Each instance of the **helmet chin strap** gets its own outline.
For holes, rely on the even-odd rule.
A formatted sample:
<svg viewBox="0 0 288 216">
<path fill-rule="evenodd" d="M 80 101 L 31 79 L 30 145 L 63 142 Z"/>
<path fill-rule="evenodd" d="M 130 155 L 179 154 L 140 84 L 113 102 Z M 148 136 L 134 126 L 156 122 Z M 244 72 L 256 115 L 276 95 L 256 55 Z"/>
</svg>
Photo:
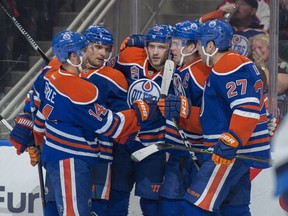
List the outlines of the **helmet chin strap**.
<svg viewBox="0 0 288 216">
<path fill-rule="evenodd" d="M 209 64 L 210 58 L 211 57 L 212 57 L 218 52 L 218 48 L 216 48 L 214 52 L 211 54 L 206 53 L 204 46 L 201 47 L 204 54 L 207 58 L 206 59 L 206 64 L 209 68 L 210 67 L 214 66 Z"/>
<path fill-rule="evenodd" d="M 73 66 L 78 68 L 80 72 L 81 70 L 82 72 L 82 67 L 83 57 L 82 56 L 78 57 L 80 58 L 80 63 L 77 65 L 73 64 L 70 60 L 69 58 L 67 61 L 68 63 Z"/>
<path fill-rule="evenodd" d="M 111 59 L 112 55 L 112 53 L 111 51 L 107 59 L 104 59 L 103 65 L 105 66 L 107 62 Z"/>
<path fill-rule="evenodd" d="M 184 55 L 183 51 L 185 47 L 182 47 L 180 51 L 181 56 L 179 64 L 179 66 L 182 66 L 183 62 L 185 57 L 193 54 L 197 51 L 196 50 L 195 48 L 192 52 L 185 54 Z"/>
</svg>

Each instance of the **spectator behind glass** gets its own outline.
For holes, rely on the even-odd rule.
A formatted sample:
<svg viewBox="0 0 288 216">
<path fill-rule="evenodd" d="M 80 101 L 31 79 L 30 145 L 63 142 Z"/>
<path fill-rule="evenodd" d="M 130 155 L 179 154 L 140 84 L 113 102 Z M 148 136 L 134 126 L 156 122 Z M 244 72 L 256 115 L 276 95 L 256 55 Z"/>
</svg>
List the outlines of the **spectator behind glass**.
<svg viewBox="0 0 288 216">
<path fill-rule="evenodd" d="M 258 6 L 258 0 L 236 0 L 235 3 L 236 10 L 232 15 L 230 21 L 231 26 L 232 24 L 233 30 L 232 49 L 240 54 L 240 55 L 249 56 L 248 44 L 249 38 L 250 38 L 258 34 L 265 34 L 267 33 L 259 23 L 255 22 L 255 16 Z M 210 20 L 218 18 L 220 14 L 223 18 L 223 12 L 220 13 L 216 11 L 211 12 L 203 15 L 199 20 L 200 24 Z M 229 11 L 232 9 L 230 7 Z"/>
<path fill-rule="evenodd" d="M 269 82 L 269 75 L 270 73 L 268 69 L 269 49 L 269 36 L 268 34 L 264 35 L 260 34 L 262 35 L 257 35 L 249 39 L 249 49 L 251 54 L 249 57 L 253 60 L 259 71 L 263 76 L 264 81 L 265 79 L 265 84 L 268 88 Z M 277 82 L 277 94 L 279 95 L 285 93 L 286 90 L 287 92 L 288 86 L 288 40 L 282 40 L 280 41 L 279 42 L 279 62 Z"/>
<path fill-rule="evenodd" d="M 261 25 L 263 25 L 263 29 L 266 30 L 270 29 L 269 28 L 270 22 L 270 15 L 269 0 L 258 0 L 258 7 L 256 12 L 255 21 Z M 224 0 L 218 5 L 217 9 L 219 9 L 225 11 L 227 7 L 228 8 L 236 6 L 235 5 L 235 0 Z"/>
<path fill-rule="evenodd" d="M 269 72 L 268 71 L 267 67 L 269 58 L 269 35 L 267 34 L 259 34 L 252 37 L 249 40 L 249 52 L 250 54 L 249 58 L 254 61 L 254 63 L 263 77 L 265 88 L 267 92 L 268 89 L 267 76 L 265 73 L 265 71 Z"/>
</svg>

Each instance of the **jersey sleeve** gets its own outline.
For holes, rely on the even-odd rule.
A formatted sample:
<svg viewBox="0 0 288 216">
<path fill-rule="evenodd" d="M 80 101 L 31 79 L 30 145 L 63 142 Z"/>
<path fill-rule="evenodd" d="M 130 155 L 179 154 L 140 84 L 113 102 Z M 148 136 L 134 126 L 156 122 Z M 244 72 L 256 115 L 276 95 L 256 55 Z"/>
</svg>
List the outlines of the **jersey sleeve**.
<svg viewBox="0 0 288 216">
<path fill-rule="evenodd" d="M 214 74 L 217 78 L 217 82 L 210 84 L 212 85 L 216 85 L 218 90 L 217 94 L 221 95 L 227 103 L 229 103 L 230 107 L 232 110 L 232 116 L 230 122 L 229 129 L 236 133 L 241 140 L 244 146 L 248 141 L 256 127 L 260 119 L 261 115 L 260 111 L 263 105 L 259 98 L 261 98 L 261 94 L 263 94 L 263 82 L 258 75 L 259 79 L 254 79 L 257 72 L 253 67 L 251 63 L 245 62 L 246 66 L 242 66 L 241 68 L 231 72 L 215 73 Z"/>
</svg>

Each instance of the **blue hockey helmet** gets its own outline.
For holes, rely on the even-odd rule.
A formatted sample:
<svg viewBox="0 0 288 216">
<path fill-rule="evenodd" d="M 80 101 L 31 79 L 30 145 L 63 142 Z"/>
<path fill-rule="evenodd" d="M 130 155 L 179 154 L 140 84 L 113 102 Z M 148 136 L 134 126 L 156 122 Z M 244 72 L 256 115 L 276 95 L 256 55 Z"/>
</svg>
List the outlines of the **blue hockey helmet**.
<svg viewBox="0 0 288 216">
<path fill-rule="evenodd" d="M 87 39 L 81 34 L 80 33 L 69 30 L 65 30 L 60 32 L 53 38 L 52 43 L 52 49 L 54 53 L 60 62 L 66 62 L 69 58 L 69 53 L 76 53 L 79 57 L 82 56 L 82 49 L 84 49 L 88 44 L 89 43 Z"/>
<path fill-rule="evenodd" d="M 230 24 L 224 20 L 220 19 L 215 19 L 217 20 L 211 20 L 205 23 L 201 26 L 199 28 L 196 34 L 196 39 L 201 41 L 202 45 L 202 46 L 206 46 L 209 41 L 213 41 L 216 47 L 220 51 L 226 50 L 230 48 L 232 46 L 233 30 Z"/>
<path fill-rule="evenodd" d="M 197 42 L 196 37 L 196 31 L 197 31 L 199 27 L 199 23 L 195 21 L 185 20 L 187 21 L 180 22 L 175 25 L 171 34 L 172 37 L 181 39 L 182 41 L 182 45 L 185 46 L 187 42 L 188 41 L 192 41 L 195 43 Z"/>
<path fill-rule="evenodd" d="M 84 36 L 91 42 L 96 42 L 100 44 L 109 46 L 113 46 L 114 40 L 112 34 L 106 27 L 94 25 L 90 25 L 84 33 Z"/>
<path fill-rule="evenodd" d="M 167 43 L 165 42 L 171 43 L 171 37 L 172 27 L 171 25 L 159 24 L 155 24 L 148 32 L 146 36 L 146 44 L 149 42 L 154 42 Z"/>
</svg>

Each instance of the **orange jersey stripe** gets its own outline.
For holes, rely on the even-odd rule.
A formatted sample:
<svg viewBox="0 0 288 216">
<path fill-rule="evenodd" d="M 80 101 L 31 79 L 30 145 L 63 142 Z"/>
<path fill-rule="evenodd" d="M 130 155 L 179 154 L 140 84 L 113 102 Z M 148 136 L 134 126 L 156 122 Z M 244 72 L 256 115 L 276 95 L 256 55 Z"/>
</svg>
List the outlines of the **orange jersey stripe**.
<svg viewBox="0 0 288 216">
<path fill-rule="evenodd" d="M 138 135 L 140 139 L 144 139 L 149 140 L 155 139 L 164 138 L 164 134 L 162 132 L 161 134 L 151 135 L 142 135 L 140 134 Z"/>
<path fill-rule="evenodd" d="M 172 128 L 166 127 L 166 131 L 172 134 L 179 136 L 180 135 L 178 131 L 178 130 Z"/>
<path fill-rule="evenodd" d="M 270 138 L 269 137 L 265 137 L 267 138 L 257 139 L 252 141 L 248 141 L 246 145 L 246 146 L 250 145 L 261 144 L 267 142 L 271 141 L 270 140 Z"/>
<path fill-rule="evenodd" d="M 70 160 L 68 159 L 64 160 L 63 159 L 63 164 L 64 178 L 65 198 L 67 211 L 67 215 L 75 216 L 74 208 L 73 207 L 72 186 L 71 171 Z"/>
<path fill-rule="evenodd" d="M 238 115 L 233 114 L 231 118 L 230 123 L 229 130 L 231 130 L 236 133 L 242 142 L 242 145 L 246 145 L 254 130 L 259 120 L 252 118 L 243 117 Z"/>
<path fill-rule="evenodd" d="M 106 148 L 105 148 L 102 146 L 100 146 L 100 151 L 102 152 L 111 153 L 112 155 L 112 149 Z"/>
<path fill-rule="evenodd" d="M 198 206 L 203 209 L 208 210 L 209 210 L 212 199 L 216 192 L 219 185 L 223 178 L 223 176 L 225 173 L 228 167 L 229 166 L 223 165 L 221 165 L 217 171 L 216 175 L 214 176 L 213 181 L 208 190 L 207 194 L 200 204 Z"/>
<path fill-rule="evenodd" d="M 119 122 L 119 121 L 115 116 L 114 118 L 114 123 L 110 130 L 106 133 L 105 132 L 105 136 L 106 136 L 110 137 L 112 133 L 113 131 L 114 133 L 115 128 L 118 126 Z"/>
<path fill-rule="evenodd" d="M 76 148 L 83 149 L 91 151 L 97 152 L 99 151 L 99 147 L 93 147 L 89 145 L 87 145 L 76 143 L 61 139 L 47 132 L 46 133 L 46 137 L 50 138 L 51 139 L 64 145 Z"/>
<path fill-rule="evenodd" d="M 259 111 L 260 109 L 260 107 L 256 105 L 241 105 L 243 106 L 239 106 L 239 108 L 249 109 L 252 110 Z"/>
</svg>

